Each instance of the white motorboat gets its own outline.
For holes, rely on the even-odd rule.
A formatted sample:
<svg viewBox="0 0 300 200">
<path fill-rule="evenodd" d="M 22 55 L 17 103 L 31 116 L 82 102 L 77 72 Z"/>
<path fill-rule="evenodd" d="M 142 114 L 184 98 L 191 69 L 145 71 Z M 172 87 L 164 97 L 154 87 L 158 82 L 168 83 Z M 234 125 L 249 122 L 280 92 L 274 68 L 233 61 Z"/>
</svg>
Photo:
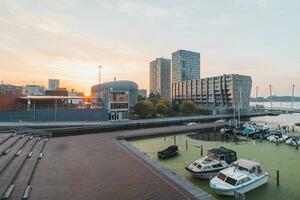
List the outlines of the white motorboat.
<svg viewBox="0 0 300 200">
<path fill-rule="evenodd" d="M 261 164 L 250 160 L 241 159 L 232 163 L 231 166 L 219 172 L 217 176 L 210 180 L 210 187 L 217 193 L 223 195 L 228 195 L 233 196 L 235 190 L 241 193 L 245 193 L 255 189 L 268 182 L 268 173 L 263 170 Z"/>
<path fill-rule="evenodd" d="M 294 146 L 298 146 L 296 145 L 300 146 L 300 138 L 298 137 L 290 137 L 290 138 L 286 140 L 286 144 Z"/>
<path fill-rule="evenodd" d="M 206 179 L 210 178 L 214 176 L 221 170 L 228 167 L 230 163 L 237 160 L 236 152 L 232 150 L 223 147 L 219 147 L 221 148 L 207 150 L 209 151 L 206 157 L 202 159 L 199 159 L 195 161 L 189 165 L 185 167 L 187 171 L 189 171 L 192 176 L 196 178 L 205 179 Z"/>
<path fill-rule="evenodd" d="M 271 142 L 277 142 L 277 140 L 281 143 L 286 141 L 289 137 L 287 134 L 287 133 L 280 131 L 282 130 L 275 129 L 277 130 L 270 130 L 270 134 L 271 134 L 268 138 L 267 136 L 267 140 Z"/>
</svg>

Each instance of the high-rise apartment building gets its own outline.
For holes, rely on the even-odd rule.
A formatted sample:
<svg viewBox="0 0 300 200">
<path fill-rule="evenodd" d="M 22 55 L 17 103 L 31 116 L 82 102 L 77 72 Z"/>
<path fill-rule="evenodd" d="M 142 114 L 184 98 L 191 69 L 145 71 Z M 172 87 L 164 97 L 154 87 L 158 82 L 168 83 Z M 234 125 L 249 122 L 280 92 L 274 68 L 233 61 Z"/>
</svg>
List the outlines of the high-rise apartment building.
<svg viewBox="0 0 300 200">
<path fill-rule="evenodd" d="M 157 58 L 157 59 L 151 62 L 150 63 L 150 93 L 157 94 L 159 94 L 162 98 L 169 99 L 170 101 L 171 95 L 171 79 L 170 81 L 171 75 L 171 60 L 169 59 L 161 58 Z"/>
<path fill-rule="evenodd" d="M 59 88 L 59 80 L 57 79 L 49 79 L 48 82 L 48 90 L 58 90 Z"/>
<path fill-rule="evenodd" d="M 172 54 L 172 82 L 186 81 L 189 80 L 199 80 L 200 78 L 200 53 L 184 50 L 179 50 L 173 53 Z"/>
</svg>

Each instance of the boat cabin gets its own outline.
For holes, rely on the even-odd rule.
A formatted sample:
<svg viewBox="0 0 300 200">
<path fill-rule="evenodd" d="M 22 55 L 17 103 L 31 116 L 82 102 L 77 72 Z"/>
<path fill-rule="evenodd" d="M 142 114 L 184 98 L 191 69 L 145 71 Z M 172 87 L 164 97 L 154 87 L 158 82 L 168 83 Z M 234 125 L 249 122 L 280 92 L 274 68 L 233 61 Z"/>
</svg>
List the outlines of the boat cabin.
<svg viewBox="0 0 300 200">
<path fill-rule="evenodd" d="M 221 148 L 217 148 L 208 150 L 208 152 L 207 156 L 214 159 L 219 160 L 223 160 L 227 163 L 229 164 L 237 160 L 237 157 L 236 152 L 230 149 L 228 149 L 224 147 L 219 147 Z"/>
<path fill-rule="evenodd" d="M 262 175 L 263 171 L 260 163 L 258 163 L 254 161 L 242 159 L 240 159 L 232 163 L 232 166 L 235 166 L 237 170 L 242 171 L 244 171 L 255 174 L 257 176 L 258 176 Z"/>
</svg>

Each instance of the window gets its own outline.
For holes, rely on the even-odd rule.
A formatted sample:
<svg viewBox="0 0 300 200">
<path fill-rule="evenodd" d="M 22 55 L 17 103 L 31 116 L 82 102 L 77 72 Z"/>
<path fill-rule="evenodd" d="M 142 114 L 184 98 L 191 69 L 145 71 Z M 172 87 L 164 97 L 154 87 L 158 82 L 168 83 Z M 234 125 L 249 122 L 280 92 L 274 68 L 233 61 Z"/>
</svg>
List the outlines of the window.
<svg viewBox="0 0 300 200">
<path fill-rule="evenodd" d="M 239 180 L 237 185 L 239 185 L 247 182 L 251 180 L 251 179 L 247 177 L 248 178 L 246 178 Z"/>
<path fill-rule="evenodd" d="M 237 180 L 230 177 L 227 177 L 225 181 L 227 183 L 233 186 L 235 186 L 237 182 Z"/>
<path fill-rule="evenodd" d="M 220 172 L 217 177 L 221 180 L 224 181 L 226 179 L 226 175 L 224 175 L 224 174 Z"/>
<path fill-rule="evenodd" d="M 212 168 L 209 166 L 205 166 L 204 165 L 203 170 L 208 170 Z"/>
<path fill-rule="evenodd" d="M 220 164 L 215 164 L 217 165 L 212 165 L 213 168 L 221 168 L 223 166 Z"/>
</svg>

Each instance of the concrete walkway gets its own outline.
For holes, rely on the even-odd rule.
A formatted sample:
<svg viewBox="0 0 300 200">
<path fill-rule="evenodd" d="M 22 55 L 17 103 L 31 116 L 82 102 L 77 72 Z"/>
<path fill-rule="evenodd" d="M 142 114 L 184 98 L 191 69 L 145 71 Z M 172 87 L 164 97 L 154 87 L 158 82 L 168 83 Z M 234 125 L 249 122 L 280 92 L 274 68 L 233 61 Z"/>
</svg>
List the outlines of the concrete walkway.
<svg viewBox="0 0 300 200">
<path fill-rule="evenodd" d="M 197 199 L 196 197 L 159 171 L 151 166 L 145 161 L 135 156 L 124 148 L 116 138 L 133 137 L 145 135 L 168 134 L 175 132 L 192 131 L 216 126 L 212 123 L 190 126 L 172 126 L 160 128 L 154 128 L 96 134 L 72 136 L 55 138 L 50 139 L 44 149 L 44 157 L 40 162 L 33 177 L 32 184 L 32 191 L 30 199 L 37 200 L 55 199 L 90 200 L 98 199 L 121 200 L 131 199 L 135 200 L 152 199 L 162 200 L 169 199 Z M 207 200 L 207 194 L 203 196 L 203 200 Z"/>
</svg>

